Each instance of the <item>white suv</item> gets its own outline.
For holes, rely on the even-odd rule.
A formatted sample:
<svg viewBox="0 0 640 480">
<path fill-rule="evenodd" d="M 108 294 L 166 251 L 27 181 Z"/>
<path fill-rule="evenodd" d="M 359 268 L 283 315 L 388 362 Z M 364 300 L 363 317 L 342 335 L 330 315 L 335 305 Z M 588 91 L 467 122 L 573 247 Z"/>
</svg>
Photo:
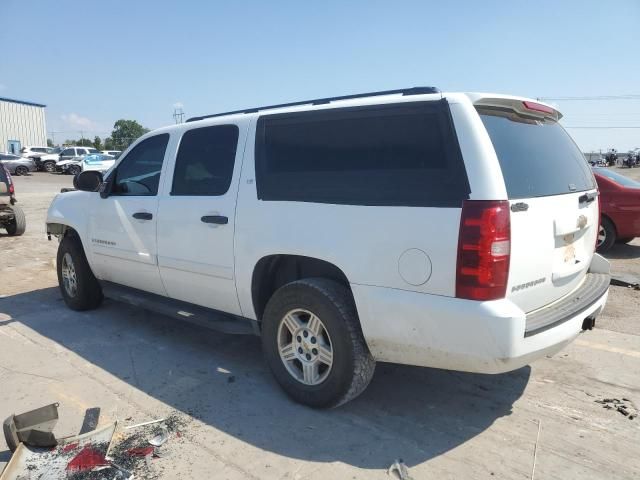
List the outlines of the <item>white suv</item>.
<svg viewBox="0 0 640 480">
<path fill-rule="evenodd" d="M 43 155 L 50 154 L 53 149 L 54 148 L 42 146 L 26 146 L 21 149 L 20 153 L 22 157 L 31 158 L 40 157 Z"/>
<path fill-rule="evenodd" d="M 474 372 L 495 373 L 517 369 L 542 356 L 554 354 L 592 325 L 608 299 L 609 263 L 594 253 L 599 216 L 596 183 L 584 156 L 558 122 L 561 115 L 550 106 L 522 98 L 492 94 L 442 93 L 428 86 L 410 89 L 331 98 L 200 117 L 146 134 L 126 150 L 103 181 L 101 173 L 85 171 L 74 180 L 78 191 L 58 194 L 48 211 L 47 232 L 60 238 L 57 262 L 60 290 L 68 307 L 78 310 L 94 308 L 107 296 L 223 331 L 261 334 L 266 359 L 278 382 L 294 400 L 316 407 L 336 406 L 360 394 L 368 384 L 379 361 Z"/>
</svg>

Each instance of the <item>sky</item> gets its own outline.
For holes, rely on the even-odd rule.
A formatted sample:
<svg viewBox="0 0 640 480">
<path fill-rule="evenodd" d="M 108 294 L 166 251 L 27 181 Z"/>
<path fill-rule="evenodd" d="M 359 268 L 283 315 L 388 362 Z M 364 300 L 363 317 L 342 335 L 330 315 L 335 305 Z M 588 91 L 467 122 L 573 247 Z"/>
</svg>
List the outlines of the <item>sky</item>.
<svg viewBox="0 0 640 480">
<path fill-rule="evenodd" d="M 305 1 L 125 0 L 0 0 L 0 96 L 47 104 L 47 130 L 56 142 L 80 137 L 107 136 L 118 118 L 134 119 L 151 129 L 173 123 L 174 107 L 182 107 L 185 117 L 297 100 L 422 85 L 436 86 L 443 91 L 485 91 L 554 99 L 572 97 L 635 96 L 631 98 L 608 100 L 548 100 L 565 115 L 562 121 L 583 151 L 617 148 L 620 152 L 640 146 L 640 0 L 558 0 L 336 1 L 309 2 Z"/>
</svg>

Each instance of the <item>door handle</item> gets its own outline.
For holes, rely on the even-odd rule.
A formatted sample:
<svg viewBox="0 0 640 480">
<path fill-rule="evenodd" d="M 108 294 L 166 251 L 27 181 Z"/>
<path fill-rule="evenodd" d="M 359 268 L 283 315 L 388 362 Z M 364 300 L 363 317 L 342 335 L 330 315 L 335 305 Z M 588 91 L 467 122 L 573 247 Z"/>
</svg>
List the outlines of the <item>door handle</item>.
<svg viewBox="0 0 640 480">
<path fill-rule="evenodd" d="M 153 216 L 151 213 L 145 212 L 137 212 L 132 215 L 134 217 L 132 218 L 143 220 L 152 220 Z"/>
<path fill-rule="evenodd" d="M 224 216 L 215 215 L 211 216 L 202 216 L 201 219 L 202 222 L 212 224 L 219 224 L 221 225 L 228 224 L 228 217 Z"/>
</svg>

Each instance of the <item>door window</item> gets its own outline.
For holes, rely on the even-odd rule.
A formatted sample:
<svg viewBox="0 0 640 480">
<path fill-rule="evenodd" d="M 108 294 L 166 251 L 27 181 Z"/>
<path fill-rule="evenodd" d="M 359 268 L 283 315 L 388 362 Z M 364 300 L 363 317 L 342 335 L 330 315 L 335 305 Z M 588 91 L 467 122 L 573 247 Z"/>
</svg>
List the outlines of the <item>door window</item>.
<svg viewBox="0 0 640 480">
<path fill-rule="evenodd" d="M 133 148 L 122 161 L 115 172 L 115 178 L 111 193 L 116 195 L 131 196 L 157 196 L 160 175 L 166 149 L 170 134 L 161 134 L 146 139 Z"/>
<path fill-rule="evenodd" d="M 229 189 L 233 172 L 239 133 L 238 127 L 234 125 L 220 125 L 193 129 L 188 131 L 183 135 L 177 155 L 171 195 L 210 196 L 217 196 L 224 195 Z"/>
<path fill-rule="evenodd" d="M 72 149 L 65 149 L 61 154 L 61 156 L 75 156 L 75 152 L 74 149 L 70 148 Z"/>
</svg>

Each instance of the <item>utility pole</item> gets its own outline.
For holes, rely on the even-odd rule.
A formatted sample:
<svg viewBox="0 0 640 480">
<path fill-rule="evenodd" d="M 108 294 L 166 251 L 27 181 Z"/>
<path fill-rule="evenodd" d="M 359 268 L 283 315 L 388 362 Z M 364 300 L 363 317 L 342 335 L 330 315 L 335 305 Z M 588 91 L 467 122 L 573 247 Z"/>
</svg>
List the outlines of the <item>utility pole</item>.
<svg viewBox="0 0 640 480">
<path fill-rule="evenodd" d="M 173 117 L 176 124 L 184 122 L 183 121 L 184 113 L 182 108 L 180 107 L 174 109 Z"/>
</svg>

